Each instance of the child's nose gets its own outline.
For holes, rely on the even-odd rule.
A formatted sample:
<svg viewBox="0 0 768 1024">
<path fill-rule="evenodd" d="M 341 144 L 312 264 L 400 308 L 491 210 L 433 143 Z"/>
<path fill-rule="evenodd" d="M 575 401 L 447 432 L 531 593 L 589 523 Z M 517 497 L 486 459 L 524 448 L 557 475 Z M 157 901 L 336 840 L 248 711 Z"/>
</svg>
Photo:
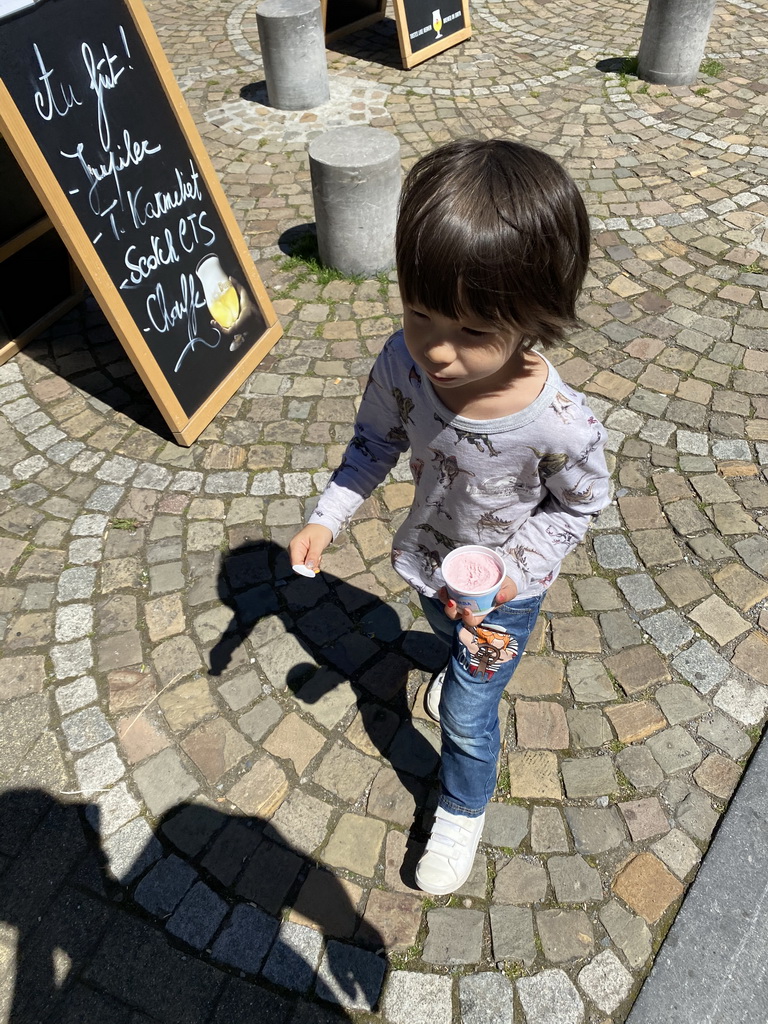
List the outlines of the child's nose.
<svg viewBox="0 0 768 1024">
<path fill-rule="evenodd" d="M 449 341 L 441 337 L 437 337 L 429 341 L 425 348 L 425 354 L 431 363 L 436 365 L 447 366 L 453 361 L 455 353 L 453 347 Z"/>
</svg>

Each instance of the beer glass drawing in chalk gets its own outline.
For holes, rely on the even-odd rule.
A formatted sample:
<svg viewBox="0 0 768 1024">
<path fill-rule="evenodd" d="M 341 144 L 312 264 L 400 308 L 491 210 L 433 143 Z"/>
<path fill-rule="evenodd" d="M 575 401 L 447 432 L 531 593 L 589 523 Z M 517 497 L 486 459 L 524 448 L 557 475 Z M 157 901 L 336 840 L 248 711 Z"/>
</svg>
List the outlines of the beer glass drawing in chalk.
<svg viewBox="0 0 768 1024">
<path fill-rule="evenodd" d="M 468 5 L 468 0 L 446 0 L 436 9 L 433 0 L 394 0 L 395 13 L 402 59 L 405 67 L 410 68 L 469 38 L 471 34 Z"/>
</svg>

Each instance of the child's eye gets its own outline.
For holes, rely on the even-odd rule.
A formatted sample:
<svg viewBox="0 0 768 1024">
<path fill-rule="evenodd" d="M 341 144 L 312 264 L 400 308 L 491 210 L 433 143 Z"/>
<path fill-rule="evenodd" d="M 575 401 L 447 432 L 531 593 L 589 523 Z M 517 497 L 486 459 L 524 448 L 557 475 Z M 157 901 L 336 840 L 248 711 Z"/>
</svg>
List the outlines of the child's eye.
<svg viewBox="0 0 768 1024">
<path fill-rule="evenodd" d="M 462 327 L 463 331 L 467 334 L 472 337 L 483 337 L 488 336 L 489 332 L 474 329 L 467 327 Z"/>
<path fill-rule="evenodd" d="M 410 313 L 417 318 L 426 320 L 429 319 L 428 315 L 418 310 L 411 308 Z"/>
</svg>

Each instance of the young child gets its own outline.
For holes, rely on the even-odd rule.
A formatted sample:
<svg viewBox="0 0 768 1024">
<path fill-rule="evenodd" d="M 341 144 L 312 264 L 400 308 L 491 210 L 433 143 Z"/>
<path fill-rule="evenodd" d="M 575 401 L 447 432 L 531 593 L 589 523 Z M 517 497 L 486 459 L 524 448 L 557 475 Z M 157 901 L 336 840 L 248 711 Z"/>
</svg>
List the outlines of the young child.
<svg viewBox="0 0 768 1024">
<path fill-rule="evenodd" d="M 483 827 L 485 808 L 494 791 L 500 743 L 498 705 L 534 626 L 544 596 L 557 575 L 562 559 L 582 540 L 590 521 L 609 501 L 609 480 L 603 453 L 605 432 L 579 393 L 562 381 L 553 366 L 531 346 L 551 347 L 575 319 L 575 304 L 588 264 L 589 222 L 581 196 L 567 172 L 548 155 L 516 142 L 466 140 L 445 145 L 419 161 L 407 176 L 402 193 L 396 241 L 398 279 L 404 307 L 403 330 L 388 339 L 371 372 L 348 449 L 305 527 L 290 542 L 291 563 L 319 568 L 322 552 L 408 448 L 416 492 L 409 515 L 394 537 L 392 559 L 396 571 L 419 592 L 428 623 L 450 649 L 448 664 L 429 684 L 426 708 L 442 727 L 439 805 L 428 842 L 415 874 L 421 890 L 442 895 L 460 888 L 469 875 Z M 461 544 L 482 544 L 500 553 L 507 572 L 494 609 L 484 617 L 461 612 L 446 594 L 440 568 L 444 555 Z"/>
</svg>

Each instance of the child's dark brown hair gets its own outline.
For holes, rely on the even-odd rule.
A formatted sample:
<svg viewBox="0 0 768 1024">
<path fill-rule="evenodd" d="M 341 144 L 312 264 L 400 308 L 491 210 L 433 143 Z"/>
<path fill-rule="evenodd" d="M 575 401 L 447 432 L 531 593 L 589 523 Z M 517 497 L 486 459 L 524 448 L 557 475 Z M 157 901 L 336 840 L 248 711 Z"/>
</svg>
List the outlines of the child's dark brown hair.
<svg viewBox="0 0 768 1024">
<path fill-rule="evenodd" d="M 584 203 L 572 178 L 557 161 L 540 151 L 517 142 L 502 140 L 462 140 L 442 146 L 417 162 L 406 177 L 401 197 L 396 239 L 397 266 L 400 289 L 405 303 L 411 303 L 458 321 L 470 314 L 498 328 L 514 328 L 522 332 L 526 348 L 537 342 L 544 346 L 555 344 L 575 321 L 575 303 L 587 270 L 590 241 L 589 222 Z"/>
</svg>

